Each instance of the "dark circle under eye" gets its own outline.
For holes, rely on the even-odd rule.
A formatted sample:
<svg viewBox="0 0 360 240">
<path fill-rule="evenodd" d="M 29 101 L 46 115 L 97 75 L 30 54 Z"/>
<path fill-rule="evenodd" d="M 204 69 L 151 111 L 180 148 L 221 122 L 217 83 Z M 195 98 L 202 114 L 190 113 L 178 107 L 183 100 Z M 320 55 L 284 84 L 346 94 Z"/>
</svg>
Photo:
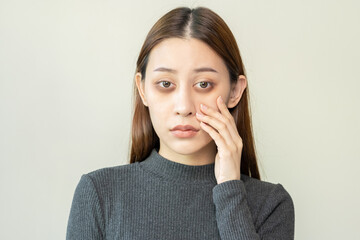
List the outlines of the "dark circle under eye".
<svg viewBox="0 0 360 240">
<path fill-rule="evenodd" d="M 202 88 L 206 88 L 207 87 L 209 83 L 207 82 L 200 82 L 200 87 Z"/>
<path fill-rule="evenodd" d="M 170 87 L 170 82 L 166 81 L 162 81 L 161 84 L 162 82 L 163 87 L 167 88 Z"/>
</svg>

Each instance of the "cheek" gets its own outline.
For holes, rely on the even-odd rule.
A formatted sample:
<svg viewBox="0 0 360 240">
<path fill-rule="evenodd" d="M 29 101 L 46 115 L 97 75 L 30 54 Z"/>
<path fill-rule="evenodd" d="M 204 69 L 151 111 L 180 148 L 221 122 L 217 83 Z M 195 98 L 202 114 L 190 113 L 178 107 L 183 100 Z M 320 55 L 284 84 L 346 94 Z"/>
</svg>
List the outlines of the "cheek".
<svg viewBox="0 0 360 240">
<path fill-rule="evenodd" d="M 210 94 L 208 95 L 199 97 L 196 101 L 196 110 L 197 112 L 201 112 L 200 105 L 201 103 L 204 104 L 209 107 L 218 111 L 219 111 L 216 100 L 217 100 L 217 97 L 221 94 Z M 222 96 L 224 96 L 223 94 Z"/>
<path fill-rule="evenodd" d="M 149 106 L 154 106 L 164 104 L 162 103 L 166 102 L 166 98 L 168 98 L 169 97 L 165 95 L 167 94 L 162 93 L 153 86 L 150 86 L 150 83 L 147 83 L 149 84 L 145 86 L 145 96 Z"/>
<path fill-rule="evenodd" d="M 158 113 L 162 113 L 167 112 L 170 105 L 169 97 L 164 96 L 160 94 L 148 93 L 146 96 L 149 107 L 154 112 Z"/>
<path fill-rule="evenodd" d="M 164 123 L 165 123 L 168 118 L 168 116 L 170 113 L 171 109 L 168 101 L 164 101 L 159 99 L 158 100 L 154 99 L 150 99 L 152 100 L 148 100 L 148 104 L 150 117 L 154 128 L 165 127 Z"/>
</svg>

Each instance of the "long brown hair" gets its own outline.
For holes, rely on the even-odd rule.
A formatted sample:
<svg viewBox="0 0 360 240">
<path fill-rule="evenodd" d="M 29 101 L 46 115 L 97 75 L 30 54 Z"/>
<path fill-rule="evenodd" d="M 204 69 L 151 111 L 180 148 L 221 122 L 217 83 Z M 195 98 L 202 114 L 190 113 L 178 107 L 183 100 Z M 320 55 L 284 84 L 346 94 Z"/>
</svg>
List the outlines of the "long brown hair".
<svg viewBox="0 0 360 240">
<path fill-rule="evenodd" d="M 149 32 L 146 38 L 139 55 L 135 74 L 139 71 L 142 75 L 142 81 L 145 81 L 145 74 L 149 55 L 153 47 L 165 39 L 170 38 L 195 38 L 201 40 L 210 46 L 224 61 L 229 72 L 231 84 L 236 82 L 239 75 L 245 75 L 245 70 L 236 41 L 231 31 L 222 18 L 210 9 L 203 7 L 198 7 L 194 9 L 184 7 L 180 7 L 172 10 L 167 13 L 156 22 Z M 148 109 L 142 102 L 135 83 L 134 86 L 134 102 L 132 128 L 131 137 L 132 137 L 130 158 L 130 163 L 138 162 L 142 161 L 148 157 L 153 148 L 159 149 L 159 139 L 152 125 Z M 248 87 L 244 91 L 240 101 L 234 108 L 229 109 L 236 123 L 238 132 L 243 141 L 243 149 L 241 159 L 241 173 L 255 178 L 260 179 L 255 150 L 250 113 Z"/>
</svg>

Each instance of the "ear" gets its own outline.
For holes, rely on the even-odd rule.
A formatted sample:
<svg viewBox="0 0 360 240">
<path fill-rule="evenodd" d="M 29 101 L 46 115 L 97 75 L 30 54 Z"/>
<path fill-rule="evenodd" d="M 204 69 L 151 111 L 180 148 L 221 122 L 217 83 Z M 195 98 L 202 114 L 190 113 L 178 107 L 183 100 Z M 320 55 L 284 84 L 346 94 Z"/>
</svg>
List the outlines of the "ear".
<svg viewBox="0 0 360 240">
<path fill-rule="evenodd" d="M 146 107 L 148 106 L 145 95 L 145 90 L 144 92 L 145 86 L 144 87 L 145 83 L 145 80 L 141 80 L 142 76 L 140 72 L 137 72 L 135 76 L 135 80 L 138 91 L 143 103 Z"/>
<path fill-rule="evenodd" d="M 247 85 L 247 80 L 245 76 L 243 75 L 239 75 L 239 76 L 236 83 L 232 83 L 231 86 L 231 90 L 229 99 L 227 105 L 228 108 L 232 108 L 236 106 L 240 100 L 245 89 L 246 89 Z"/>
</svg>

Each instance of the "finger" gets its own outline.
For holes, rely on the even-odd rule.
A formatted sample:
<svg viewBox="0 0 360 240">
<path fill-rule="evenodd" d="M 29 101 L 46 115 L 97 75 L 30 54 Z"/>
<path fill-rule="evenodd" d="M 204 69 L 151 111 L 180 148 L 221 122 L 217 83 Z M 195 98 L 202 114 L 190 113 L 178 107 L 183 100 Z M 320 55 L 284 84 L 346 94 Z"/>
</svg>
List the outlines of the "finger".
<svg viewBox="0 0 360 240">
<path fill-rule="evenodd" d="M 221 121 L 225 122 L 225 117 L 218 111 L 216 111 L 213 109 L 204 104 L 200 104 L 200 110 L 207 115 L 211 116 L 212 117 L 220 119 Z"/>
<path fill-rule="evenodd" d="M 235 122 L 232 115 L 231 114 L 228 109 L 221 96 L 221 94 L 217 99 L 217 105 L 222 115 L 223 113 L 224 117 L 228 118 L 228 119 L 233 121 L 235 124 Z"/>
<path fill-rule="evenodd" d="M 235 121 L 233 117 L 229 111 L 221 96 L 220 95 L 217 99 L 217 104 L 219 109 L 221 113 L 224 117 L 225 121 L 227 121 L 230 123 L 231 127 L 229 127 L 229 130 L 231 135 L 235 142 L 236 141 L 242 140 L 240 136 L 239 135 Z"/>
<path fill-rule="evenodd" d="M 224 115 L 217 111 L 203 104 L 201 104 L 201 110 L 206 114 L 203 119 L 206 122 L 219 131 L 223 134 L 227 144 L 232 145 L 234 144 L 234 141 L 237 142 L 241 139 L 238 133 L 234 120 L 230 120 L 224 116 Z M 230 113 L 230 117 L 232 118 L 232 116 Z M 216 121 L 217 118 L 220 121 Z M 225 108 L 227 108 L 226 105 Z"/>
<path fill-rule="evenodd" d="M 213 117 L 206 115 L 201 115 L 197 113 L 197 116 L 200 121 L 205 123 L 207 124 L 218 132 L 222 137 L 225 141 L 228 146 L 233 146 L 235 145 L 234 140 L 229 131 L 227 124 Z"/>
<path fill-rule="evenodd" d="M 226 144 L 224 140 L 218 132 L 210 126 L 203 122 L 200 122 L 200 126 L 206 131 L 215 142 L 218 148 L 226 149 Z"/>
</svg>

